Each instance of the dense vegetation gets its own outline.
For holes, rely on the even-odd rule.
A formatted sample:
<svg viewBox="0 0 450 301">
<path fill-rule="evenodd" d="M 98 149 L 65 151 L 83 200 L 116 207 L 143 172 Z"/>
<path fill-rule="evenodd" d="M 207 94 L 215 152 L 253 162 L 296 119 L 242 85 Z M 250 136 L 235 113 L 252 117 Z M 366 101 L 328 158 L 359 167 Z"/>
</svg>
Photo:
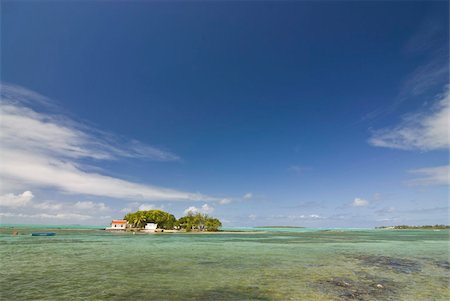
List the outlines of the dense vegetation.
<svg viewBox="0 0 450 301">
<path fill-rule="evenodd" d="M 177 221 L 174 215 L 160 210 L 149 210 L 145 211 L 139 211 L 132 213 L 128 214 L 123 218 L 133 225 L 133 227 L 139 228 L 143 228 L 147 223 L 157 223 L 160 229 L 174 229 Z"/>
<path fill-rule="evenodd" d="M 124 218 L 126 220 L 136 228 L 143 228 L 148 223 L 154 223 L 158 224 L 158 228 L 167 230 L 178 229 L 183 229 L 188 232 L 193 231 L 218 231 L 222 225 L 219 219 L 210 217 L 206 214 L 196 213 L 195 214 L 190 212 L 185 216 L 177 220 L 174 215 L 160 210 L 149 210 L 145 211 L 139 211 L 127 214 Z"/>
<path fill-rule="evenodd" d="M 417 226 L 403 225 L 391 226 L 387 226 L 375 227 L 378 229 L 384 229 L 388 228 L 393 229 L 450 229 L 450 226 L 446 225 L 441 225 L 437 224 L 435 225 L 429 225 Z"/>
<path fill-rule="evenodd" d="M 180 228 L 184 229 L 188 232 L 194 230 L 205 231 L 203 230 L 210 231 L 217 231 L 222 225 L 219 219 L 210 217 L 205 214 L 197 213 L 195 214 L 190 212 L 185 216 L 181 218 L 177 221 Z"/>
</svg>

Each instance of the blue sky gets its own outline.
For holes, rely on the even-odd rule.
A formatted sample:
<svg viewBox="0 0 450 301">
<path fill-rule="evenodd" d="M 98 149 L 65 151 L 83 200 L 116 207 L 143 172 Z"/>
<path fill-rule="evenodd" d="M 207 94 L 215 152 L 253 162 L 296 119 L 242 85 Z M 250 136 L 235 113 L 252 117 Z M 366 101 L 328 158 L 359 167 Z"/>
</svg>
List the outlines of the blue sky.
<svg viewBox="0 0 450 301">
<path fill-rule="evenodd" d="M 204 212 L 220 218 L 225 226 L 296 225 L 315 227 L 368 227 L 390 224 L 411 224 L 448 223 L 449 147 L 449 11 L 447 1 L 290 1 L 286 2 L 254 1 L 135 2 L 53 1 L 3 1 L 1 16 L 2 143 L 0 216 L 2 223 L 103 224 L 137 209 L 160 208 L 181 217 L 187 209 Z"/>
</svg>

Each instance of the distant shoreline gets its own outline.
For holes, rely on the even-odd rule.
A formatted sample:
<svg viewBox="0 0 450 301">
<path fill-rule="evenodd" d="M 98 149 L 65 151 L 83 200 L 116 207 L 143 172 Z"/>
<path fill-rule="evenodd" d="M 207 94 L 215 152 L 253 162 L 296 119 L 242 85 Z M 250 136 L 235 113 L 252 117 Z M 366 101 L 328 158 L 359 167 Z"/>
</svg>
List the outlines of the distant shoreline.
<svg viewBox="0 0 450 301">
<path fill-rule="evenodd" d="M 306 227 L 298 226 L 258 226 L 256 227 L 253 228 L 304 228 Z"/>
<path fill-rule="evenodd" d="M 419 226 L 401 225 L 398 225 L 394 226 L 385 226 L 375 227 L 375 229 L 386 229 L 405 230 L 412 230 L 410 229 L 418 230 L 422 229 L 427 230 L 435 230 L 450 229 L 450 226 L 448 225 L 425 225 Z"/>
<path fill-rule="evenodd" d="M 258 233 L 264 233 L 264 231 L 250 230 L 228 230 L 208 231 L 199 231 L 169 230 L 165 230 L 161 231 L 161 229 L 159 229 L 155 231 L 148 231 L 137 229 L 118 230 L 102 229 L 101 230 L 112 233 L 118 233 L 141 234 L 235 234 Z"/>
<path fill-rule="evenodd" d="M 105 230 L 105 225 L 89 225 L 67 224 L 58 224 L 54 225 L 44 224 L 0 224 L 0 229 L 41 229 L 64 230 Z M 450 230 L 450 225 L 423 225 L 419 226 L 399 225 L 393 226 L 379 226 L 371 228 L 354 228 L 348 227 L 336 228 L 342 230 L 368 230 L 372 229 L 381 230 Z M 335 228 L 311 228 L 299 226 L 256 226 L 254 227 L 224 227 L 225 229 L 217 231 L 216 233 L 236 233 L 263 232 L 262 229 L 315 229 L 320 230 L 329 229 L 334 230 Z M 170 233 L 171 229 L 163 231 Z M 213 232 L 204 231 L 208 234 Z M 181 231 L 175 233 L 185 233 Z M 194 234 L 199 232 L 193 231 Z"/>
</svg>

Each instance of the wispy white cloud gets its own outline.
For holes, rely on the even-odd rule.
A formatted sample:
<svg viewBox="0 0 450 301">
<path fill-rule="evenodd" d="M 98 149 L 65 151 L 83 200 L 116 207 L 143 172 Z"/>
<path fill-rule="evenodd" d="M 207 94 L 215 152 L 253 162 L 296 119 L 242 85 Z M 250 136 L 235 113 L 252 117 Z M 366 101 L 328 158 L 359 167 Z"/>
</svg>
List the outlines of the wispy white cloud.
<svg viewBox="0 0 450 301">
<path fill-rule="evenodd" d="M 298 174 L 301 174 L 311 169 L 312 168 L 296 165 L 291 165 L 288 169 L 288 170 Z"/>
<path fill-rule="evenodd" d="M 301 214 L 299 215 L 280 215 L 272 216 L 272 218 L 276 218 L 276 219 L 293 221 L 300 220 L 313 220 L 322 219 L 326 218 L 318 214 Z"/>
<path fill-rule="evenodd" d="M 178 155 L 147 145 L 135 140 L 127 140 L 123 138 L 76 121 L 60 114 L 50 113 L 49 107 L 53 103 L 49 99 L 34 92 L 21 87 L 1 84 L 1 105 L 2 129 L 0 136 L 4 144 L 17 148 L 52 154 L 68 158 L 114 159 L 121 157 L 144 158 L 154 160 L 166 161 L 179 160 Z M 56 110 L 54 105 L 52 111 Z"/>
<path fill-rule="evenodd" d="M 1 211 L 0 218 L 6 219 L 10 222 L 26 222 L 50 220 L 59 220 L 66 223 L 77 222 L 91 220 L 92 223 L 98 223 L 98 219 L 108 219 L 112 218 L 109 214 L 117 215 L 117 212 L 103 203 L 98 203 L 90 201 L 67 202 L 55 201 L 35 201 L 35 197 L 31 191 L 26 191 L 21 194 L 8 194 L 0 197 L 2 207 L 7 207 L 9 212 Z"/>
<path fill-rule="evenodd" d="M 130 208 L 126 207 L 128 208 L 123 208 L 119 210 L 119 212 L 124 213 L 128 213 L 132 212 L 132 208 Z"/>
<path fill-rule="evenodd" d="M 378 215 L 383 215 L 390 214 L 396 211 L 395 208 L 396 207 L 385 207 L 387 208 L 382 208 L 375 211 L 374 213 Z"/>
<path fill-rule="evenodd" d="M 253 195 L 253 194 L 249 192 L 250 193 L 246 193 L 243 197 L 243 199 L 248 200 L 252 199 Z"/>
<path fill-rule="evenodd" d="M 443 165 L 445 166 L 430 167 L 413 170 L 409 172 L 419 177 L 414 179 L 407 181 L 407 184 L 414 186 L 429 186 L 438 185 L 436 186 L 445 185 L 450 185 L 450 165 Z"/>
<path fill-rule="evenodd" d="M 35 108 L 38 104 L 46 108 L 52 103 L 49 99 L 34 92 L 21 87 L 6 84 L 2 84 L 1 97 L 1 121 L 0 137 L 2 141 L 0 146 L 2 155 L 0 163 L 0 177 L 7 182 L 20 183 L 25 187 L 36 187 L 53 188 L 67 193 L 139 200 L 219 200 L 197 193 L 192 193 L 169 189 L 128 181 L 96 172 L 86 171 L 95 169 L 95 166 L 83 166 L 80 160 L 84 158 L 99 160 L 115 160 L 122 157 L 144 158 L 167 161 L 180 159 L 177 155 L 134 141 L 124 143 L 123 139 L 77 122 L 64 116 L 40 111 Z"/>
<path fill-rule="evenodd" d="M 223 205 L 228 204 L 232 202 L 232 199 L 228 198 L 223 198 L 221 199 L 217 202 L 221 205 Z"/>
<path fill-rule="evenodd" d="M 139 211 L 143 211 L 156 209 L 154 208 L 157 207 L 153 204 L 141 204 L 138 208 Z"/>
<path fill-rule="evenodd" d="M 406 42 L 405 49 L 406 53 L 411 54 L 417 54 L 426 52 L 431 50 L 433 52 L 435 48 L 440 46 L 442 44 L 447 45 L 448 43 L 447 30 L 448 32 L 448 22 L 437 14 L 428 14 L 420 23 L 418 31 L 412 35 L 407 43 Z"/>
<path fill-rule="evenodd" d="M 213 212 L 215 208 L 207 204 L 205 204 L 198 208 L 194 206 L 191 206 L 184 210 L 184 213 L 185 215 L 190 213 L 194 214 L 199 213 L 209 214 Z"/>
<path fill-rule="evenodd" d="M 0 174 L 4 177 L 8 177 L 21 180 L 24 184 L 42 187 L 50 187 L 58 189 L 68 193 L 111 197 L 118 198 L 142 200 L 146 199 L 161 200 L 202 200 L 209 199 L 209 197 L 196 193 L 191 193 L 156 187 L 143 184 L 135 183 L 97 173 L 83 171 L 76 162 L 68 161 L 64 161 L 57 158 L 29 152 L 7 149 L 2 147 L 2 158 Z"/>
<path fill-rule="evenodd" d="M 316 214 L 312 214 L 308 216 L 311 218 L 322 218 L 318 215 Z"/>
<path fill-rule="evenodd" d="M 202 212 L 207 213 L 208 213 L 208 214 L 213 212 L 214 211 L 214 207 L 211 206 L 207 204 L 203 204 L 201 208 Z"/>
<path fill-rule="evenodd" d="M 28 106 L 41 105 L 55 109 L 55 103 L 48 98 L 38 93 L 25 88 L 24 87 L 8 83 L 1 83 L 1 91 L 2 99 L 6 99 L 9 102 L 13 104 L 24 104 Z"/>
<path fill-rule="evenodd" d="M 8 104 L 2 97 L 2 109 L 1 113 L 2 121 L 2 130 L 0 134 L 3 143 L 11 148 L 16 148 L 22 150 L 56 155 L 64 157 L 74 158 L 87 157 L 97 159 L 112 159 L 112 156 L 107 151 L 100 148 L 97 142 L 90 142 L 97 140 L 78 129 L 71 127 L 62 120 L 58 120 L 54 117 L 39 113 L 29 108 L 16 105 Z"/>
<path fill-rule="evenodd" d="M 377 192 L 375 193 L 374 193 L 373 197 L 373 201 L 379 201 L 382 197 L 381 198 L 381 193 Z"/>
<path fill-rule="evenodd" d="M 163 210 L 164 208 L 164 206 L 163 205 L 157 206 L 153 204 L 145 203 L 139 205 L 138 210 L 142 211 L 149 210 Z"/>
<path fill-rule="evenodd" d="M 54 214 L 40 213 L 31 214 L 21 213 L 4 212 L 0 212 L 0 217 L 24 218 L 47 219 L 57 219 L 66 221 L 71 220 L 82 221 L 96 218 L 107 219 L 111 219 L 111 216 L 95 217 L 89 215 L 73 213 L 58 213 Z"/>
<path fill-rule="evenodd" d="M 31 191 L 26 191 L 24 192 L 16 195 L 12 193 L 7 194 L 0 196 L 0 206 L 7 207 L 13 207 L 11 208 L 22 207 L 27 205 L 30 203 L 34 196 Z"/>
<path fill-rule="evenodd" d="M 402 212 L 409 213 L 420 215 L 432 213 L 439 213 L 446 214 L 446 215 L 450 214 L 450 208 L 449 206 L 445 206 L 441 207 L 439 206 L 435 206 L 437 207 L 425 208 L 417 208 L 405 210 Z"/>
<path fill-rule="evenodd" d="M 91 201 L 79 201 L 74 204 L 74 208 L 83 210 L 87 210 L 106 211 L 111 210 L 110 208 L 103 203 L 95 203 Z"/>
<path fill-rule="evenodd" d="M 401 89 L 399 99 L 405 99 L 410 97 L 414 97 L 422 95 L 434 87 L 447 84 L 448 76 L 449 72 L 448 61 L 439 56 L 425 64 L 420 66 L 413 71 L 406 80 L 403 85 Z"/>
<path fill-rule="evenodd" d="M 420 54 L 422 60 L 425 56 L 426 61 L 418 66 L 405 78 L 400 87 L 398 95 L 388 107 L 379 107 L 364 116 L 361 121 L 373 119 L 379 116 L 392 113 L 400 107 L 404 103 L 408 103 L 421 101 L 423 103 L 429 102 L 431 99 L 423 99 L 431 95 L 435 95 L 448 85 L 449 73 L 448 40 L 447 33 L 448 22 L 437 15 L 430 15 L 422 20 L 418 30 L 405 45 L 406 52 L 410 55 L 416 55 Z"/>
<path fill-rule="evenodd" d="M 184 210 L 184 214 L 186 215 L 190 213 L 193 214 L 194 214 L 199 212 L 199 208 L 198 208 L 194 206 L 191 206 L 189 207 Z"/>
<path fill-rule="evenodd" d="M 399 125 L 392 127 L 374 131 L 369 141 L 373 146 L 407 150 L 420 150 L 424 151 L 444 149 L 449 149 L 449 128 L 450 106 L 450 100 L 449 89 L 447 88 L 446 92 L 440 96 L 436 105 L 428 112 L 413 114 L 405 117 Z"/>
<path fill-rule="evenodd" d="M 357 207 L 364 207 L 369 205 L 369 201 L 366 200 L 361 198 L 355 198 L 352 203 L 352 206 Z"/>
<path fill-rule="evenodd" d="M 43 201 L 36 201 L 34 194 L 30 191 L 26 191 L 16 195 L 11 193 L 1 196 L 0 197 L 0 205 L 4 207 L 8 207 L 12 209 L 20 210 L 21 209 L 46 212 L 51 211 L 62 211 L 59 213 L 64 213 L 64 211 L 71 212 L 87 212 L 112 211 L 113 209 L 109 207 L 102 202 L 84 201 L 71 202 L 55 201 L 51 201 L 47 200 Z"/>
<path fill-rule="evenodd" d="M 45 201 L 33 205 L 33 208 L 35 208 L 39 210 L 48 211 L 55 211 L 60 210 L 63 208 L 63 204 L 61 203 L 53 202 L 49 201 Z"/>
</svg>

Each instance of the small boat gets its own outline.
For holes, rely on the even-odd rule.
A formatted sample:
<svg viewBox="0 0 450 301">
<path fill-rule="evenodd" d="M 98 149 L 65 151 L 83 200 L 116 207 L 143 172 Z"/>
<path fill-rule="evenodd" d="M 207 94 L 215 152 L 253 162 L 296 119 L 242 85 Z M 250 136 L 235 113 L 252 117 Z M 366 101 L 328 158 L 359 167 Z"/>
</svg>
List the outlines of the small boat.
<svg viewBox="0 0 450 301">
<path fill-rule="evenodd" d="M 54 232 L 34 232 L 30 235 L 35 236 L 53 236 L 57 234 Z"/>
</svg>

